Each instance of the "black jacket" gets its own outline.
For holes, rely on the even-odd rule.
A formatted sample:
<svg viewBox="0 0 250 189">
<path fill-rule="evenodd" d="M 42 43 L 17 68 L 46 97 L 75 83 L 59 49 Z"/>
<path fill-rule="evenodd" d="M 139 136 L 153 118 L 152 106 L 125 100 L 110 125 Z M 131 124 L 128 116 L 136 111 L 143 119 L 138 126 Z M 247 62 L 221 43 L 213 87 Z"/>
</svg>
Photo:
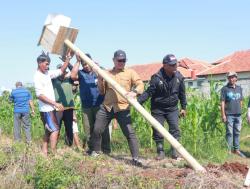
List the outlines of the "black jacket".
<svg viewBox="0 0 250 189">
<path fill-rule="evenodd" d="M 185 89 L 184 78 L 180 72 L 178 70 L 171 78 L 166 75 L 164 70 L 165 69 L 161 68 L 158 73 L 154 74 L 151 78 L 149 87 L 147 89 L 143 94 L 138 97 L 138 102 L 142 104 L 143 103 L 150 97 L 151 97 L 151 112 L 156 113 L 161 113 L 174 111 L 178 109 L 178 101 L 180 100 L 181 105 L 182 109 L 186 109 L 186 103 L 187 105 L 186 98 Z"/>
</svg>

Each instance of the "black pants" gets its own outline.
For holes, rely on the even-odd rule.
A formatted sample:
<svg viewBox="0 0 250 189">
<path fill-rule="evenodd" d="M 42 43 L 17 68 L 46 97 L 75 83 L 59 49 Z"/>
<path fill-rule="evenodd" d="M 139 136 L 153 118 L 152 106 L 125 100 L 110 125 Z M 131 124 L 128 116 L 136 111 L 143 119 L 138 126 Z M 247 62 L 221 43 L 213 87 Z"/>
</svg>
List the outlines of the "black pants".
<svg viewBox="0 0 250 189">
<path fill-rule="evenodd" d="M 85 135 L 86 137 L 83 142 L 84 144 L 87 142 L 89 150 L 92 151 L 93 151 L 93 141 L 92 137 L 94 128 L 94 124 L 96 119 L 97 112 L 99 111 L 99 107 L 93 107 L 91 108 L 83 108 L 83 120 Z M 110 141 L 110 137 L 109 128 L 107 127 L 104 131 L 102 135 L 102 141 L 101 143 L 102 147 L 101 147 L 103 152 L 107 154 L 111 152 Z"/>
<path fill-rule="evenodd" d="M 179 114 L 178 110 L 176 110 L 172 112 L 167 112 L 163 114 L 156 114 L 152 113 L 152 116 L 164 126 L 164 123 L 166 120 L 169 126 L 169 132 L 172 136 L 178 140 L 179 140 L 180 136 L 180 132 L 178 124 L 179 120 Z M 156 143 L 163 143 L 164 139 L 164 138 L 157 130 L 153 128 L 153 138 Z"/>
<path fill-rule="evenodd" d="M 60 128 L 61 128 L 62 121 L 64 122 L 65 130 L 65 135 L 66 133 L 65 139 L 65 143 L 70 146 L 73 144 L 73 127 L 72 129 L 73 121 L 73 109 L 67 109 L 69 110 L 65 110 L 62 112 L 58 112 L 56 113 Z"/>
<path fill-rule="evenodd" d="M 126 110 L 114 113 L 113 108 L 109 113 L 106 109 L 102 104 L 99 111 L 97 112 L 95 124 L 93 134 L 93 143 L 94 151 L 98 151 L 97 152 L 101 150 L 101 144 L 102 134 L 109 124 L 114 117 L 116 118 L 119 124 L 124 135 L 127 139 L 130 150 L 131 153 L 133 158 L 138 158 L 139 152 L 139 148 L 138 143 L 135 132 L 134 131 L 132 127 L 132 123 L 130 114 L 130 110 Z"/>
</svg>

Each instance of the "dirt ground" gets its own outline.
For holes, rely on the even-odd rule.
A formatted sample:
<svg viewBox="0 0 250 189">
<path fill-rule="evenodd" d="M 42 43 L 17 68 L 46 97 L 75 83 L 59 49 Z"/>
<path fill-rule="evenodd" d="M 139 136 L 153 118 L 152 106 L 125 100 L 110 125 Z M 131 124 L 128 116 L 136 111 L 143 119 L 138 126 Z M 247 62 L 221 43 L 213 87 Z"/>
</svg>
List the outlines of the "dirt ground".
<svg viewBox="0 0 250 189">
<path fill-rule="evenodd" d="M 126 174 L 133 172 L 138 176 L 139 175 L 144 178 L 159 181 L 163 184 L 164 188 L 170 189 L 175 188 L 205 188 L 228 189 L 243 188 L 243 184 L 248 170 L 248 165 L 238 162 L 226 162 L 221 165 L 209 164 L 204 166 L 207 172 L 203 173 L 195 171 L 189 167 L 185 161 L 177 161 L 167 158 L 161 161 L 157 161 L 151 158 L 147 159 L 142 159 L 143 164 L 143 168 L 134 167 L 130 165 L 130 157 L 115 156 L 107 159 L 113 165 L 119 164 L 123 163 L 126 170 Z M 104 171 L 105 167 L 101 170 Z"/>
<path fill-rule="evenodd" d="M 166 158 L 166 159 L 159 161 L 152 159 L 144 159 L 143 162 L 144 168 L 137 168 L 138 174 L 146 178 L 154 179 L 160 181 L 164 184 L 164 188 L 218 188 L 226 189 L 233 188 L 231 189 L 239 188 L 243 188 L 243 184 L 248 170 L 248 165 L 238 162 L 226 162 L 221 165 L 209 164 L 205 166 L 207 173 L 196 172 L 188 166 L 185 161 L 177 161 L 170 159 Z"/>
<path fill-rule="evenodd" d="M 91 158 L 86 155 L 84 159 L 82 154 L 69 148 L 64 149 L 58 149 L 58 158 L 62 157 L 64 153 L 69 153 L 74 156 L 80 157 L 81 161 L 78 168 L 89 174 L 98 175 L 103 175 L 107 174 L 117 175 L 124 178 L 129 178 L 129 176 L 134 175 L 139 176 L 147 181 L 147 179 L 154 180 L 161 183 L 163 187 L 167 189 L 180 188 L 206 188 L 227 189 L 244 188 L 243 185 L 248 169 L 249 158 L 238 158 L 231 161 L 231 160 L 220 165 L 216 164 L 212 164 L 202 165 L 206 168 L 206 173 L 197 172 L 190 168 L 184 160 L 180 161 L 173 160 L 169 158 L 165 158 L 164 160 L 158 161 L 153 158 L 142 158 L 143 167 L 136 167 L 131 165 L 131 157 L 126 155 L 111 154 L 111 156 L 101 155 L 103 157 L 96 159 Z M 2 141 L 0 137 L 1 144 L 0 146 L 5 146 L 1 149 L 7 149 L 6 146 L 11 146 L 12 140 L 6 138 Z M 98 160 L 100 166 L 98 168 L 94 168 Z M 36 151 L 40 150 L 38 146 L 34 150 Z"/>
<path fill-rule="evenodd" d="M 220 165 L 209 164 L 205 166 L 207 173 L 202 173 L 196 172 L 187 166 L 185 161 L 178 162 L 168 159 L 162 161 L 156 162 L 158 161 L 151 161 L 155 163 L 148 163 L 148 168 L 145 168 L 140 174 L 145 177 L 153 178 L 157 180 L 164 180 L 162 179 L 169 180 L 164 183 L 164 188 L 179 188 L 177 187 L 184 188 L 221 188 L 225 189 L 232 188 L 242 188 L 244 180 L 246 176 L 248 169 L 248 165 L 237 162 L 225 162 L 224 164 Z"/>
</svg>

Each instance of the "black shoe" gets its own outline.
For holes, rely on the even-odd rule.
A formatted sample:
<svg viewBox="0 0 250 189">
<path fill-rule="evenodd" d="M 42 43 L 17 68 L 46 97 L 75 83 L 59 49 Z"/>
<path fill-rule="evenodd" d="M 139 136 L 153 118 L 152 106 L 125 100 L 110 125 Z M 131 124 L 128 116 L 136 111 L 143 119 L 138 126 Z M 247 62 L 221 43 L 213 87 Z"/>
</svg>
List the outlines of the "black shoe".
<svg viewBox="0 0 250 189">
<path fill-rule="evenodd" d="M 112 151 L 106 150 L 102 150 L 103 154 L 104 154 L 109 156 L 111 152 Z"/>
<path fill-rule="evenodd" d="M 92 150 L 89 149 L 85 152 L 89 155 L 91 155 L 92 151 Z"/>
<path fill-rule="evenodd" d="M 176 154 L 174 155 L 172 154 L 171 158 L 177 161 L 180 161 L 185 160 L 183 158 Z"/>
<path fill-rule="evenodd" d="M 132 165 L 139 167 L 142 167 L 143 166 L 141 161 L 139 159 L 135 158 L 133 158 L 132 161 Z"/>
<path fill-rule="evenodd" d="M 175 150 L 172 146 L 171 149 L 171 158 L 173 159 L 177 159 L 179 156 L 176 150 L 176 148 Z"/>
<path fill-rule="evenodd" d="M 238 150 L 234 150 L 233 153 L 243 158 L 246 158 L 245 154 L 243 154 L 240 150 L 236 149 Z"/>
<path fill-rule="evenodd" d="M 165 157 L 165 152 L 163 151 L 159 151 L 157 156 L 156 159 L 157 160 L 163 160 Z"/>
<path fill-rule="evenodd" d="M 94 151 L 92 151 L 90 155 L 90 156 L 95 158 L 99 156 L 100 156 L 100 154 Z"/>
</svg>

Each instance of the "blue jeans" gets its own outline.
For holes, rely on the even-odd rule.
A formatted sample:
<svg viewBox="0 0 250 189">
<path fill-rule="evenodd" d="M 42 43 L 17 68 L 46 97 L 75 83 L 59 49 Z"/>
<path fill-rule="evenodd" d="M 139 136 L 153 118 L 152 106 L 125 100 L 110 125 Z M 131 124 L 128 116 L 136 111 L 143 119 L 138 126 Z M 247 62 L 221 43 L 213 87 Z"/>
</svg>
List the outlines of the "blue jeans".
<svg viewBox="0 0 250 189">
<path fill-rule="evenodd" d="M 26 142 L 29 143 L 31 142 L 31 130 L 30 132 L 31 126 L 30 117 L 29 113 L 14 113 L 14 140 L 17 141 L 21 141 L 21 124 L 22 122 L 25 133 L 26 137 Z"/>
<path fill-rule="evenodd" d="M 227 115 L 226 132 L 226 138 L 228 145 L 228 147 L 231 151 L 231 149 L 238 150 L 240 149 L 239 140 L 241 127 L 242 125 L 242 120 L 241 115 Z"/>
</svg>

